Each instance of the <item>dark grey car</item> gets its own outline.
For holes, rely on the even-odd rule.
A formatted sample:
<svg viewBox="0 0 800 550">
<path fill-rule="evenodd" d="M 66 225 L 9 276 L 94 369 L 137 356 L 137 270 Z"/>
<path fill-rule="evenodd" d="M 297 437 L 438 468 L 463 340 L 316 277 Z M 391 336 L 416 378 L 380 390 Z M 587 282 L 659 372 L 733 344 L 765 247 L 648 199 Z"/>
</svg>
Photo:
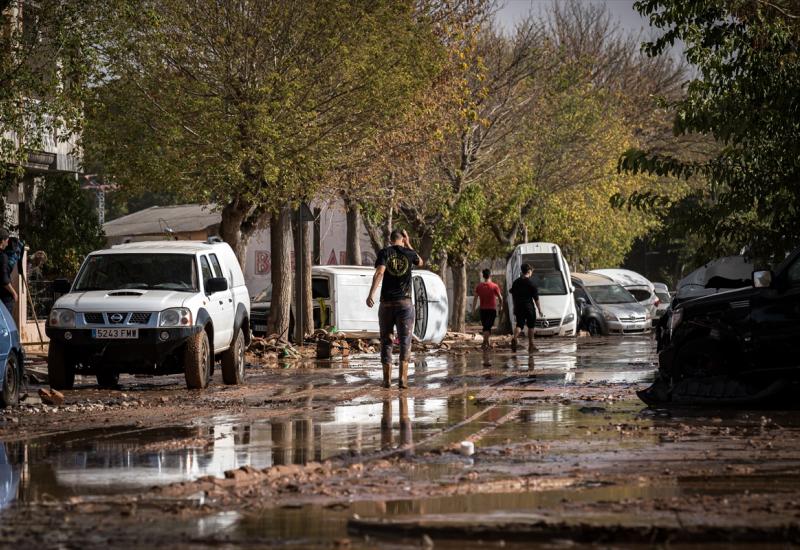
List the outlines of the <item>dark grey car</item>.
<svg viewBox="0 0 800 550">
<path fill-rule="evenodd" d="M 572 282 L 575 289 L 576 310 L 579 317 L 579 327 L 593 335 L 622 334 L 647 333 L 651 328 L 648 320 L 647 311 L 629 291 L 606 276 L 589 273 L 573 273 Z"/>
</svg>

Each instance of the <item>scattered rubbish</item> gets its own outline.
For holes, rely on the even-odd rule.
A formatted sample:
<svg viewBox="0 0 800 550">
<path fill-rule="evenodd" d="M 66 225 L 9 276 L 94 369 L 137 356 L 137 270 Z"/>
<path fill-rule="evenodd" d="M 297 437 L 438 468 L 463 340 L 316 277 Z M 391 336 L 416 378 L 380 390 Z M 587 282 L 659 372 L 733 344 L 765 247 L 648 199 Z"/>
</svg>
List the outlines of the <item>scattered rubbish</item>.
<svg viewBox="0 0 800 550">
<path fill-rule="evenodd" d="M 463 456 L 471 456 L 475 453 L 474 443 L 470 441 L 462 441 L 460 444 L 460 451 Z"/>
<path fill-rule="evenodd" d="M 59 406 L 63 404 L 65 399 L 63 394 L 57 390 L 42 388 L 38 390 L 39 397 L 41 398 L 41 402 L 45 404 L 55 406 Z"/>
</svg>

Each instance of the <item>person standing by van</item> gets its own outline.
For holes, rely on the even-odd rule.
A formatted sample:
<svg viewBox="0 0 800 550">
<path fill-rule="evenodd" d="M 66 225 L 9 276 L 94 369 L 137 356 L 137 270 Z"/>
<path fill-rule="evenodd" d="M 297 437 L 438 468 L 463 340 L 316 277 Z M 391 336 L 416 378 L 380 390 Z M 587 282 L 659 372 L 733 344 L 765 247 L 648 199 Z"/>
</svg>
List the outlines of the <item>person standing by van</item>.
<svg viewBox="0 0 800 550">
<path fill-rule="evenodd" d="M 514 314 L 516 322 L 512 339 L 512 350 L 516 351 L 517 347 L 517 338 L 521 331 L 527 326 L 528 330 L 529 352 L 538 351 L 534 343 L 534 332 L 536 317 L 536 310 L 543 316 L 540 305 L 538 289 L 531 279 L 533 273 L 533 269 L 529 264 L 525 263 L 521 267 L 521 276 L 515 280 L 511 287 L 510 292 L 513 298 Z"/>
<path fill-rule="evenodd" d="M 14 306 L 18 298 L 16 291 L 13 287 L 11 279 L 12 266 L 6 250 L 9 244 L 10 234 L 6 229 L 0 228 L 0 300 L 13 316 Z"/>
<path fill-rule="evenodd" d="M 484 281 L 478 284 L 475 289 L 472 307 L 473 316 L 480 300 L 480 317 L 483 333 L 483 343 L 482 348 L 486 350 L 490 349 L 490 339 L 493 326 L 497 316 L 497 311 L 502 302 L 502 293 L 500 287 L 491 280 L 491 272 L 488 268 L 481 271 Z"/>
<path fill-rule="evenodd" d="M 391 384 L 392 352 L 393 343 L 392 334 L 396 325 L 400 347 L 399 368 L 399 389 L 408 389 L 408 367 L 415 316 L 415 311 L 412 302 L 412 266 L 422 267 L 423 260 L 412 247 L 407 232 L 395 229 L 391 232 L 390 239 L 391 244 L 378 253 L 375 265 L 376 269 L 366 303 L 371 309 L 374 305 L 374 297 L 378 286 L 382 283 L 378 316 L 380 329 L 381 351 L 381 361 L 383 369 L 383 386 L 388 389 Z"/>
</svg>

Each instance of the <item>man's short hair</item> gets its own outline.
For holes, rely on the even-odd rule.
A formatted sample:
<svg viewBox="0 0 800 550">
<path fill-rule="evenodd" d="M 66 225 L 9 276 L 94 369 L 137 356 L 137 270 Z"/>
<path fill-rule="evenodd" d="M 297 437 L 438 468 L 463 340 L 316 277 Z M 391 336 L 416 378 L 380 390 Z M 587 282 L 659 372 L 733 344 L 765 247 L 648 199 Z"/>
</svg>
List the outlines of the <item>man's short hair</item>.
<svg viewBox="0 0 800 550">
<path fill-rule="evenodd" d="M 491 275 L 491 270 L 487 268 L 485 269 L 483 269 L 482 274 L 483 278 L 488 280 Z"/>
<path fill-rule="evenodd" d="M 523 263 L 521 267 L 521 273 L 524 274 L 529 273 L 533 271 L 533 269 L 531 265 L 527 263 Z"/>
<path fill-rule="evenodd" d="M 394 242 L 403 238 L 403 231 L 399 229 L 395 229 L 391 231 L 390 236 L 390 242 Z"/>
<path fill-rule="evenodd" d="M 10 235 L 9 231 L 4 228 L 0 228 L 0 240 L 4 240 L 9 238 L 11 236 Z"/>
</svg>

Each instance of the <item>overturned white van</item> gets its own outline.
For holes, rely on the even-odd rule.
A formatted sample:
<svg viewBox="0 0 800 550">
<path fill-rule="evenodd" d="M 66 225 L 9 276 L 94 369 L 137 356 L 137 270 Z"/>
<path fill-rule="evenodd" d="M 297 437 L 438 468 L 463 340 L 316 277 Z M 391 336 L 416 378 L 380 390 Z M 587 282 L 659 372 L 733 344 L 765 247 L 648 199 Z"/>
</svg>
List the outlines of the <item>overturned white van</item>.
<svg viewBox="0 0 800 550">
<path fill-rule="evenodd" d="M 538 335 L 571 336 L 576 335 L 576 312 L 574 300 L 574 288 L 571 283 L 571 273 L 558 245 L 552 243 L 537 242 L 522 244 L 516 247 L 507 264 L 506 275 L 507 293 L 515 279 L 521 275 L 521 265 L 525 263 L 529 264 L 535 269 L 532 278 L 538 289 L 543 317 L 537 317 L 534 333 Z M 513 327 L 515 321 L 513 317 L 513 299 L 508 292 L 509 313 Z"/>
<path fill-rule="evenodd" d="M 366 303 L 375 270 L 371 267 L 350 266 L 313 266 L 312 271 L 312 294 L 314 302 L 314 327 L 336 327 L 337 331 L 349 337 L 362 338 L 375 338 L 379 337 L 378 305 L 370 309 Z M 446 335 L 449 316 L 449 307 L 445 285 L 439 276 L 427 270 L 414 270 L 412 274 L 413 301 L 416 313 L 414 336 L 416 340 L 426 343 L 440 343 Z"/>
</svg>

